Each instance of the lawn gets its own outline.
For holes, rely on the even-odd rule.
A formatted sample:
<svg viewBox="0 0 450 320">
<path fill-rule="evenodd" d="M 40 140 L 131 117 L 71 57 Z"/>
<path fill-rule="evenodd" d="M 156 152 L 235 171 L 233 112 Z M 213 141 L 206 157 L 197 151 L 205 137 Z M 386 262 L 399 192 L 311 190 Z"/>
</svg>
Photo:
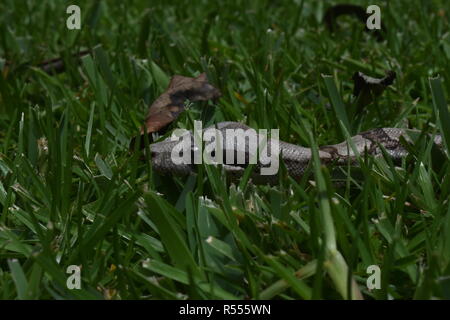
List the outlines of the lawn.
<svg viewBox="0 0 450 320">
<path fill-rule="evenodd" d="M 379 1 L 384 39 L 379 42 L 356 17 L 341 16 L 333 33 L 324 22 L 325 11 L 338 1 L 238 1 L 170 0 L 158 1 L 63 1 L 1 0 L 0 13 L 0 299 L 440 299 L 450 299 L 450 160 L 449 156 L 450 120 L 447 101 L 450 96 L 450 8 L 448 0 L 413 0 Z M 256 185 L 245 180 L 229 182 L 220 167 L 199 165 L 196 176 L 162 176 L 152 170 L 148 155 L 128 149 L 130 140 L 139 134 L 149 105 L 166 89 L 172 75 L 197 76 L 204 71 L 223 96 L 216 102 L 194 102 L 159 137 L 177 128 L 192 129 L 194 120 L 202 120 L 205 126 L 222 121 L 240 121 L 254 128 L 279 129 L 280 140 L 313 148 L 344 141 L 347 135 L 379 127 L 414 128 L 428 134 L 441 134 L 446 142 L 441 153 L 426 138 L 409 145 L 409 156 L 396 166 L 388 157 L 361 156 L 358 167 L 323 166 L 315 156 L 302 180 L 296 181 L 287 175 L 283 165 L 277 185 Z M 396 71 L 396 79 L 375 102 L 354 114 L 353 77 L 355 71 L 382 78 L 386 70 Z M 68 30 L 66 8 L 73 3 L 81 8 L 81 30 Z M 66 63 L 64 73 L 48 74 L 41 62 L 58 57 Z M 66 270 L 73 265 L 80 267 L 80 289 L 69 289 L 72 273 Z M 367 286 L 371 276 L 379 276 L 376 288 Z M 366 8 L 372 1 L 347 1 Z M 90 54 L 76 56 L 81 50 L 89 50 Z"/>
</svg>

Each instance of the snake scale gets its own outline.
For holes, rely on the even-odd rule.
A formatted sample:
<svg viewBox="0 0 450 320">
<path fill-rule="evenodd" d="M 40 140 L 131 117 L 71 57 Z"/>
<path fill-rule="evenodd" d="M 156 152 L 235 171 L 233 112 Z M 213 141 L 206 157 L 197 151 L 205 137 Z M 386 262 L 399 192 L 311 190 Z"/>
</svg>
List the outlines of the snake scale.
<svg viewBox="0 0 450 320">
<path fill-rule="evenodd" d="M 367 154 L 377 157 L 383 156 L 381 145 L 387 153 L 396 163 L 409 154 L 401 142 L 400 137 L 403 136 L 408 143 L 412 141 L 407 129 L 396 128 L 377 128 L 354 135 L 351 139 L 354 147 L 360 155 Z M 235 178 L 241 177 L 249 163 L 251 157 L 249 139 L 244 139 L 245 143 L 238 143 L 234 136 L 229 134 L 229 129 L 240 129 L 245 130 L 252 129 L 242 123 L 234 122 L 220 122 L 214 126 L 223 136 L 221 147 L 225 154 L 230 145 L 233 152 L 245 154 L 245 163 L 237 163 L 237 156 L 230 162 L 224 157 L 222 164 L 225 172 Z M 196 165 L 189 163 L 174 163 L 172 153 L 179 140 L 168 139 L 150 145 L 152 166 L 154 170 L 162 174 L 185 175 L 196 172 Z M 297 180 L 301 178 L 312 159 L 312 152 L 310 148 L 269 138 L 267 144 L 267 148 L 270 152 L 271 145 L 276 141 L 279 146 L 279 158 L 283 161 L 290 176 Z M 350 163 L 357 165 L 357 159 L 351 144 L 346 141 L 341 143 L 319 147 L 319 157 L 322 163 L 327 164 L 333 163 L 339 165 Z M 258 161 L 252 176 L 253 182 L 274 184 L 278 179 L 277 175 L 263 175 L 256 168 L 266 166 Z M 438 146 L 442 146 L 442 139 L 441 135 L 434 135 L 434 143 Z M 192 131 L 187 131 L 184 136 L 193 141 Z M 211 139 L 210 143 L 215 146 L 215 139 Z M 193 152 L 194 146 L 189 150 Z"/>
<path fill-rule="evenodd" d="M 209 157 L 213 159 L 213 164 L 222 164 L 226 173 L 234 179 L 239 179 L 244 173 L 249 164 L 253 164 L 252 181 L 257 184 L 265 183 L 274 184 L 278 181 L 279 161 L 283 162 L 289 175 L 297 180 L 301 178 L 312 161 L 312 152 L 310 148 L 278 140 L 277 135 L 266 139 L 266 149 L 258 144 L 264 134 L 238 122 L 219 122 L 206 129 L 191 131 L 185 131 L 175 139 L 170 138 L 150 144 L 152 168 L 157 172 L 179 176 L 194 173 L 200 156 L 204 156 L 203 147 L 209 147 Z M 150 106 L 144 125 L 141 129 L 141 135 L 131 141 L 130 148 L 135 150 L 137 141 L 141 149 L 144 145 L 143 138 L 145 134 L 149 135 L 159 132 L 176 119 L 185 109 L 187 101 L 216 101 L 222 93 L 210 83 L 204 72 L 195 78 L 176 75 L 172 77 L 165 92 Z M 319 147 L 318 156 L 323 165 L 358 165 L 358 154 L 379 157 L 383 155 L 383 149 L 396 163 L 409 154 L 401 140 L 401 136 L 408 142 L 412 142 L 411 133 L 420 131 L 395 128 L 377 128 L 354 135 L 347 141 L 336 144 Z M 354 93 L 359 108 L 371 104 L 395 78 L 395 72 L 389 71 L 384 78 L 378 79 L 367 76 L 359 72 L 352 77 L 355 82 Z M 203 141 L 195 140 L 214 128 L 216 133 Z M 443 145 L 441 135 L 434 135 L 434 143 L 439 146 Z M 238 132 L 252 132 L 251 137 L 244 134 L 240 139 L 234 134 Z M 180 148 L 180 140 L 189 142 L 187 147 Z M 267 157 L 261 157 L 261 150 L 265 150 Z M 267 170 L 273 168 L 277 163 L 276 170 Z"/>
</svg>

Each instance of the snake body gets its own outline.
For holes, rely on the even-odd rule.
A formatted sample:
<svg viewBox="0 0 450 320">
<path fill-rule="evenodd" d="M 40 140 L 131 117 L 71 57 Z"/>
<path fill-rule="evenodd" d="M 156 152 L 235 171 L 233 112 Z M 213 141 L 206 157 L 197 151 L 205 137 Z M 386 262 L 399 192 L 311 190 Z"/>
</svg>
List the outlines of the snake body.
<svg viewBox="0 0 450 320">
<path fill-rule="evenodd" d="M 382 147 L 394 161 L 399 161 L 408 154 L 399 137 L 404 137 L 406 141 L 411 142 L 409 130 L 397 128 L 377 128 L 354 135 L 351 139 L 352 143 L 345 142 L 319 147 L 319 157 L 322 163 L 327 164 L 333 163 L 339 165 L 351 163 L 357 164 L 357 159 L 354 150 L 361 155 L 366 153 L 376 157 L 383 156 Z M 248 130 L 252 128 L 237 122 L 220 122 L 213 127 L 222 133 L 223 139 L 221 147 L 224 152 L 228 149 L 236 154 L 245 154 L 245 163 L 237 163 L 237 156 L 230 163 L 224 158 L 222 163 L 226 172 L 234 178 L 241 177 L 249 163 L 249 159 L 253 156 L 250 151 L 248 139 L 238 143 L 228 129 L 237 129 Z M 156 171 L 163 174 L 184 175 L 194 173 L 196 165 L 191 163 L 175 163 L 172 156 L 172 152 L 179 142 L 168 139 L 150 145 L 152 167 Z M 272 144 L 276 141 L 279 146 L 279 157 L 284 163 L 289 175 L 296 179 L 301 178 L 312 159 L 312 150 L 302 146 L 268 138 L 267 145 L 270 154 Z M 258 169 L 268 165 L 262 163 L 258 160 L 252 178 L 255 183 L 274 183 L 278 180 L 277 175 L 262 175 Z M 443 145 L 441 135 L 434 135 L 434 143 L 439 146 Z M 183 137 L 193 140 L 193 133 L 189 130 Z M 210 143 L 216 144 L 215 140 Z M 194 151 L 195 147 L 189 150 Z"/>
</svg>

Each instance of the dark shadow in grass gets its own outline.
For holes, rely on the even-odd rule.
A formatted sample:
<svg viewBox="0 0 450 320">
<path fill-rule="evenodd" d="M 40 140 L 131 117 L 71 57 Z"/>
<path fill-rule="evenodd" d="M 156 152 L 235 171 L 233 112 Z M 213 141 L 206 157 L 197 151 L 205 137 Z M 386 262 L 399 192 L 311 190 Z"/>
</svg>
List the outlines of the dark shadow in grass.
<svg viewBox="0 0 450 320">
<path fill-rule="evenodd" d="M 381 25 L 381 30 L 371 30 L 367 28 L 366 23 L 367 20 L 370 15 L 366 13 L 365 9 L 361 6 L 349 4 L 338 4 L 327 9 L 327 10 L 324 16 L 324 20 L 329 31 L 334 33 L 337 29 L 337 17 L 345 15 L 350 15 L 356 17 L 359 21 L 363 23 L 366 31 L 373 34 L 378 41 L 384 41 L 384 36 L 382 35 L 386 32 L 386 28 L 382 22 Z"/>
<path fill-rule="evenodd" d="M 62 73 L 66 71 L 66 65 L 62 56 L 56 58 L 43 61 L 34 66 L 39 69 L 50 75 L 56 75 Z M 26 69 L 33 66 L 29 62 L 19 65 L 15 67 L 13 62 L 9 61 L 6 61 L 3 72 L 4 75 L 9 75 L 7 74 L 15 75 Z M 92 50 L 82 50 L 72 55 L 72 58 L 79 62 L 85 56 L 90 54 Z"/>
</svg>

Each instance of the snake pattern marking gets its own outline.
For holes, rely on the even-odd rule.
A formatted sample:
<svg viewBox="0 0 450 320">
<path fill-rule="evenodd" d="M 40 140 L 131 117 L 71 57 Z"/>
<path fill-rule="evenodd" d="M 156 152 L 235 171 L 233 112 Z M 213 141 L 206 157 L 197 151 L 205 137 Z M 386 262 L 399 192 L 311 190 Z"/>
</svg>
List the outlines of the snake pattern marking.
<svg viewBox="0 0 450 320">
<path fill-rule="evenodd" d="M 398 162 L 408 154 L 399 139 L 402 135 L 408 143 L 412 141 L 406 129 L 394 128 L 377 128 L 354 135 L 351 139 L 358 153 L 362 155 L 366 153 L 376 157 L 382 156 L 381 145 L 394 162 Z M 176 164 L 172 159 L 172 150 L 180 142 L 167 139 L 150 145 L 152 167 L 155 171 L 163 174 L 182 175 L 190 174 L 195 172 L 195 165 L 186 163 Z M 297 180 L 301 178 L 312 159 L 312 152 L 310 148 L 285 142 L 279 140 L 280 159 L 284 162 L 289 175 Z M 239 178 L 244 172 L 250 158 L 248 140 L 242 144 L 235 143 L 234 136 L 227 135 L 227 129 L 241 129 L 246 130 L 252 128 L 237 122 L 221 122 L 213 126 L 221 132 L 224 140 L 222 146 L 226 146 L 229 139 L 233 139 L 230 145 L 234 148 L 233 152 L 246 154 L 246 163 L 242 164 L 223 162 L 224 170 L 233 178 Z M 346 142 L 319 147 L 319 158 L 324 165 L 332 163 L 343 165 L 349 162 L 357 165 L 357 159 L 352 147 Z M 278 179 L 277 175 L 261 175 L 258 170 L 254 170 L 252 178 L 254 183 L 276 183 Z M 434 142 L 438 147 L 442 146 L 442 139 L 441 135 L 434 135 Z M 267 146 L 270 154 L 270 146 L 274 139 L 269 139 Z M 193 140 L 192 131 L 185 133 Z M 259 160 L 256 166 L 262 166 Z"/>
</svg>

